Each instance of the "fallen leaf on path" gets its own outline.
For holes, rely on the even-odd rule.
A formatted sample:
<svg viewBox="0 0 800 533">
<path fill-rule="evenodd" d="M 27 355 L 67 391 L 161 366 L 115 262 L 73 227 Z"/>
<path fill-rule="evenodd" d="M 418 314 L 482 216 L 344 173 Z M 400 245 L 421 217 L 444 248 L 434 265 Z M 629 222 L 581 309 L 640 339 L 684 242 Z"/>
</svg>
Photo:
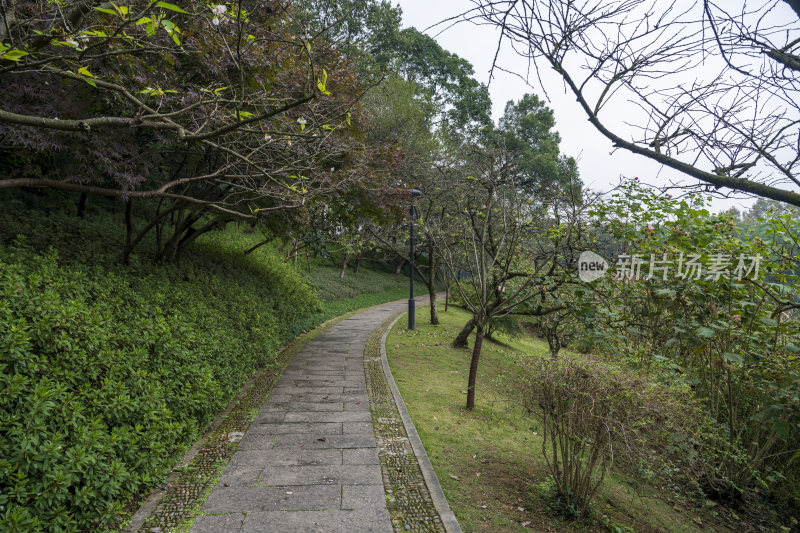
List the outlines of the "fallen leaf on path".
<svg viewBox="0 0 800 533">
<path fill-rule="evenodd" d="M 449 477 L 452 478 L 452 479 L 460 482 L 461 480 L 456 476 L 452 474 L 449 474 Z"/>
</svg>

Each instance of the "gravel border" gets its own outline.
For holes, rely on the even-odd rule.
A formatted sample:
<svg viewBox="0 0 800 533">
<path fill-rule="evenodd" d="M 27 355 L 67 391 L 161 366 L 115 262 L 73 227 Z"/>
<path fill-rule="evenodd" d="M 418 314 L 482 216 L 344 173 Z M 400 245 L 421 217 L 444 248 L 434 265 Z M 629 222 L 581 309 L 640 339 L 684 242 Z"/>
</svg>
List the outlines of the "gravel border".
<svg viewBox="0 0 800 533">
<path fill-rule="evenodd" d="M 386 340 L 393 327 L 407 313 L 403 313 L 393 320 L 381 337 L 380 346 L 381 360 L 385 376 L 390 388 L 413 450 L 418 462 L 435 507 L 448 533 L 463 533 L 454 514 L 451 510 L 435 472 L 431 464 L 424 447 L 393 377 L 388 362 L 386 348 Z"/>
</svg>

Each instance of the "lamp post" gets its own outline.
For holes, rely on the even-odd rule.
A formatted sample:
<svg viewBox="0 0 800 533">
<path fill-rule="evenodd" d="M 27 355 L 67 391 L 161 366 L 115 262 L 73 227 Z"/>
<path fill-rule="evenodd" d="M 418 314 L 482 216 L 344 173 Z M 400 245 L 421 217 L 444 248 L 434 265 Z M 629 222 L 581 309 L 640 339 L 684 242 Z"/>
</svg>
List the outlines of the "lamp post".
<svg viewBox="0 0 800 533">
<path fill-rule="evenodd" d="M 408 330 L 415 330 L 415 310 L 414 287 L 414 248 L 415 244 L 414 227 L 414 221 L 416 217 L 414 202 L 415 198 L 420 196 L 422 192 L 416 189 L 409 190 L 411 198 L 410 215 L 410 295 L 408 303 Z"/>
</svg>

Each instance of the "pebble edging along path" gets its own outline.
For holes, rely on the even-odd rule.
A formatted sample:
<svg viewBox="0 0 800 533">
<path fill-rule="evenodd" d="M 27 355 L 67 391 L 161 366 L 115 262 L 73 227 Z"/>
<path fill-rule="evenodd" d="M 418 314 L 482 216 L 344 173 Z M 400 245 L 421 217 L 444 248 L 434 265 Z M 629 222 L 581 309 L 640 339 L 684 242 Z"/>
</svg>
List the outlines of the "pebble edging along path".
<svg viewBox="0 0 800 533">
<path fill-rule="evenodd" d="M 241 419 L 244 412 L 250 427 L 223 422 L 212 435 L 211 444 L 204 447 L 186 468 L 184 475 L 158 503 L 138 530 L 148 532 L 188 531 L 192 533 L 345 532 L 461 531 L 446 503 L 412 425 L 408 432 L 404 420 L 408 416 L 396 390 L 387 380 L 381 357 L 382 336 L 405 308 L 405 302 L 394 302 L 359 312 L 325 329 L 299 350 L 271 392 L 264 387 L 251 400 L 244 396 L 230 414 Z M 413 449 L 421 450 L 422 469 Z M 260 400 L 261 408 L 256 415 L 253 403 Z M 260 387 L 257 378 L 251 391 Z"/>
</svg>

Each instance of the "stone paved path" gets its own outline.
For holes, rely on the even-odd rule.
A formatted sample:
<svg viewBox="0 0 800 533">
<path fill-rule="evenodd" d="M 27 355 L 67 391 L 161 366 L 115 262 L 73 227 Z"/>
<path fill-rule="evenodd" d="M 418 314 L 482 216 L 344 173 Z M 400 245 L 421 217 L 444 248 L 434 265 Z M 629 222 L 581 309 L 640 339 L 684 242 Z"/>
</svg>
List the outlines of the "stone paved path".
<svg viewBox="0 0 800 533">
<path fill-rule="evenodd" d="M 218 483 L 210 494 L 192 528 L 190 533 L 393 532 L 387 507 L 366 389 L 363 358 L 365 342 L 371 331 L 387 317 L 405 308 L 405 301 L 372 309 L 343 320 L 315 338 L 297 354 L 245 435 Z"/>
</svg>

